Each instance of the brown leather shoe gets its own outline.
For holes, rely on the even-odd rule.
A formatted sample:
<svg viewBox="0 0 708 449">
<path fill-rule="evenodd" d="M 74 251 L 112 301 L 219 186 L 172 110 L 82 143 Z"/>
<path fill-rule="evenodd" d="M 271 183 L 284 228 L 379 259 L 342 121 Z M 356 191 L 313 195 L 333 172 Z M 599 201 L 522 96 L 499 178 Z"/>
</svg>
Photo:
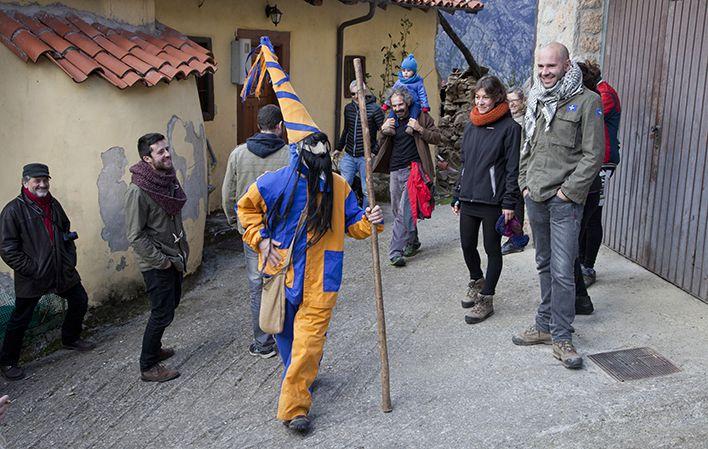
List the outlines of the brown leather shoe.
<svg viewBox="0 0 708 449">
<path fill-rule="evenodd" d="M 164 382 L 172 380 L 180 376 L 179 371 L 165 367 L 162 363 L 158 363 L 148 370 L 141 372 L 141 379 L 146 382 Z"/>
<path fill-rule="evenodd" d="M 162 347 L 159 352 L 158 359 L 160 362 L 164 361 L 170 358 L 175 355 L 175 351 L 173 348 L 167 347 Z"/>
</svg>

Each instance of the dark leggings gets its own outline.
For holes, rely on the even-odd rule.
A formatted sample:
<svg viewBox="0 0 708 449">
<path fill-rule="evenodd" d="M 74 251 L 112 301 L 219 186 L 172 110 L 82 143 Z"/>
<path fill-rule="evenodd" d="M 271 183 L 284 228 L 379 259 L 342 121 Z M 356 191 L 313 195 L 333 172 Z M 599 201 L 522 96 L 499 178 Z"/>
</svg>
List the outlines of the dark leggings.
<svg viewBox="0 0 708 449">
<path fill-rule="evenodd" d="M 587 267 L 593 267 L 602 239 L 602 227 L 601 220 L 602 208 L 599 204 L 600 198 L 600 192 L 589 192 L 584 208 L 579 237 L 579 255 L 575 262 L 574 273 L 576 289 L 576 296 L 586 296 L 588 295 L 582 274 L 581 263 Z M 589 251 L 592 251 L 592 262 L 588 264 Z M 598 234 L 598 226 L 599 228 L 599 237 Z"/>
<path fill-rule="evenodd" d="M 495 229 L 496 222 L 501 214 L 501 209 L 496 206 L 480 205 L 474 204 L 474 211 L 465 211 L 464 204 L 460 214 L 460 230 L 461 244 L 465 261 L 470 274 L 470 279 L 475 280 L 483 277 L 480 256 L 477 249 L 480 224 L 482 227 L 484 249 L 488 259 L 484 288 L 480 293 L 484 295 L 493 295 L 502 270 L 501 236 Z"/>
</svg>

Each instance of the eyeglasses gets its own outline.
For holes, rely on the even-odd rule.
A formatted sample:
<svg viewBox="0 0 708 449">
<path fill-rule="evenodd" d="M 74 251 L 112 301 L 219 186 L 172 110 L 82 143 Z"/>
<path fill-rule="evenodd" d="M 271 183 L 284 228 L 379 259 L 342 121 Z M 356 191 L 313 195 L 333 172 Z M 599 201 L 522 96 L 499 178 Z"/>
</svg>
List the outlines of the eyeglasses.
<svg viewBox="0 0 708 449">
<path fill-rule="evenodd" d="M 357 92 L 350 92 L 350 94 L 352 97 L 357 95 Z"/>
</svg>

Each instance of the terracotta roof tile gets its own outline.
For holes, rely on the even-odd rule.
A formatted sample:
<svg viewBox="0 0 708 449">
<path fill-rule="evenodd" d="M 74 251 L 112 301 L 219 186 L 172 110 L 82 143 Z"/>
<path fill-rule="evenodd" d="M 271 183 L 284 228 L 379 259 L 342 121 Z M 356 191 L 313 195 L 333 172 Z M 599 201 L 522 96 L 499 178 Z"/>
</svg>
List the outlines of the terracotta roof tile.
<svg viewBox="0 0 708 449">
<path fill-rule="evenodd" d="M 58 66 L 76 82 L 82 82 L 93 74 L 101 77 L 121 90 L 139 83 L 152 87 L 162 81 L 169 83 L 173 78 L 182 79 L 192 74 L 199 75 L 216 70 L 216 64 L 210 52 L 173 29 L 158 23 L 148 33 L 123 24 L 83 13 L 53 14 L 46 7 L 14 6 L 0 10 L 0 41 L 22 60 L 35 62 L 43 55 Z"/>
<path fill-rule="evenodd" d="M 51 52 L 52 50 L 49 46 L 25 29 L 23 29 L 16 32 L 12 42 L 20 49 L 29 56 L 29 58 L 35 63 L 39 57 L 46 52 Z"/>
<path fill-rule="evenodd" d="M 12 39 L 14 33 L 19 29 L 23 28 L 23 25 L 13 18 L 9 16 L 2 11 L 0 11 L 0 34 L 4 35 L 7 39 Z"/>
<path fill-rule="evenodd" d="M 89 56 L 94 57 L 100 52 L 104 51 L 102 48 L 86 35 L 78 31 L 74 32 L 70 32 L 63 37 Z"/>
</svg>

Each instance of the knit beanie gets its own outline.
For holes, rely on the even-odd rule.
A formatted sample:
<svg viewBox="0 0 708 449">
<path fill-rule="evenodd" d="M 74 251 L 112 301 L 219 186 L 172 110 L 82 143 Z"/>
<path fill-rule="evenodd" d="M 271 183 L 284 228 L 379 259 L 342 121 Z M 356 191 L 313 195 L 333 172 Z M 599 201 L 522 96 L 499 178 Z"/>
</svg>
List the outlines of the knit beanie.
<svg viewBox="0 0 708 449">
<path fill-rule="evenodd" d="M 415 59 L 413 54 L 409 54 L 403 61 L 401 65 L 401 69 L 410 70 L 414 72 L 415 73 L 417 73 L 418 69 L 418 67 L 416 59 Z"/>
</svg>

